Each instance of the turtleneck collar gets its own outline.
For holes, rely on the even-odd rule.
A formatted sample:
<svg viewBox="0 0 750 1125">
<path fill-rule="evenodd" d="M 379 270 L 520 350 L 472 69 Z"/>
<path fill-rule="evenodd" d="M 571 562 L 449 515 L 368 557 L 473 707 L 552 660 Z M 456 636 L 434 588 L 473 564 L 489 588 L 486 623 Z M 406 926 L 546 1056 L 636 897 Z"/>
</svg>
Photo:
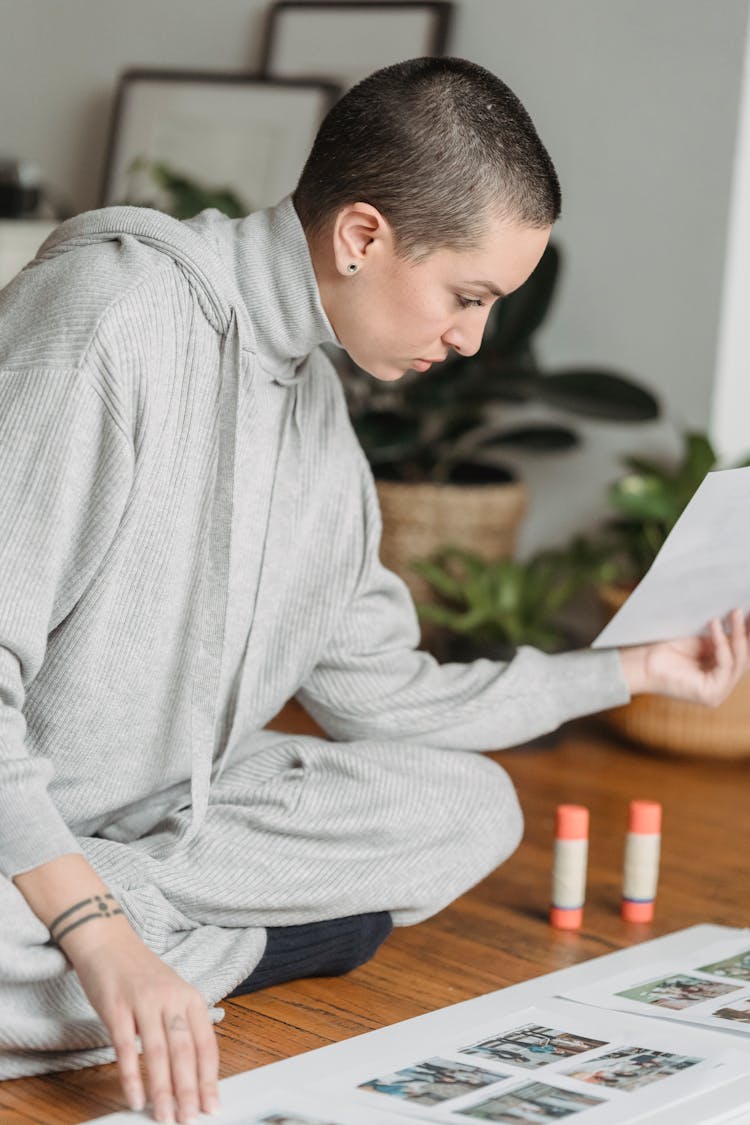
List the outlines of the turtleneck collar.
<svg viewBox="0 0 750 1125">
<path fill-rule="evenodd" d="M 322 304 L 306 237 L 289 194 L 275 206 L 253 213 L 241 220 L 232 220 L 215 210 L 204 211 L 186 224 L 211 242 L 233 277 L 247 311 L 256 338 L 261 365 L 278 381 L 286 383 L 297 378 L 297 369 L 304 358 L 320 344 L 328 343 L 341 347 Z"/>
</svg>

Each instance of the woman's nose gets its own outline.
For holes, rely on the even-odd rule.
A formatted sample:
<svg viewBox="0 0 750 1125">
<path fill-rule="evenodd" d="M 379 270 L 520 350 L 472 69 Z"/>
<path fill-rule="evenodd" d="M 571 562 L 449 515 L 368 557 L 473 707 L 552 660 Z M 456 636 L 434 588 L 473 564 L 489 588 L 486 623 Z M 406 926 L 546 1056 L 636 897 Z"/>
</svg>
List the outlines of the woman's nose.
<svg viewBox="0 0 750 1125">
<path fill-rule="evenodd" d="M 446 347 L 452 348 L 463 356 L 472 356 L 478 351 L 482 341 L 486 321 L 483 321 L 472 328 L 466 326 L 458 327 L 452 327 L 443 334 L 442 341 Z"/>
</svg>

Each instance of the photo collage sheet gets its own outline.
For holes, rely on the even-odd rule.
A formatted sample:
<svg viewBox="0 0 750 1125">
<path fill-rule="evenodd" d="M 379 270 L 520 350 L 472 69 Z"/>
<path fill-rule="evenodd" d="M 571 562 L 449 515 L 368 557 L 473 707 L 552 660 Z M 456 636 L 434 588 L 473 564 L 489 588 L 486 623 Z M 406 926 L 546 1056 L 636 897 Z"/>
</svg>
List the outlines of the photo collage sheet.
<svg viewBox="0 0 750 1125">
<path fill-rule="evenodd" d="M 750 1057 L 734 1051 L 715 1035 L 688 1028 L 665 1027 L 617 1013 L 592 1011 L 564 1001 L 551 1001 L 542 1008 L 529 1008 L 499 1017 L 453 1039 L 422 1041 L 416 1028 L 412 1052 L 383 1045 L 373 1050 L 367 1064 L 319 1080 L 300 1110 L 281 1095 L 269 1108 L 242 1118 L 242 1125 L 363 1125 L 411 1120 L 459 1125 L 482 1121 L 524 1125 L 548 1125 L 564 1118 L 586 1125 L 623 1125 L 661 1107 L 674 1104 L 750 1073 Z"/>
<path fill-rule="evenodd" d="M 750 1036 L 750 942 L 746 936 L 741 939 L 724 940 L 707 947 L 702 954 L 694 954 L 687 960 L 650 966 L 643 974 L 630 973 L 564 994 L 570 999 L 599 1007 L 691 1023 Z"/>
</svg>

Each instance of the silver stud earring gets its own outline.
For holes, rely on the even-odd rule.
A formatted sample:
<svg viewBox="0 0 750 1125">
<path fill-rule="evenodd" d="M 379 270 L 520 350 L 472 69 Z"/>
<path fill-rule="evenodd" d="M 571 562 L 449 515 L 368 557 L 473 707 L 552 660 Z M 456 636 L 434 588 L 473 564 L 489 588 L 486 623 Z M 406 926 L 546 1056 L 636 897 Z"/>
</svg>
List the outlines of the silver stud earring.
<svg viewBox="0 0 750 1125">
<path fill-rule="evenodd" d="M 357 264 L 352 263 L 347 266 L 347 271 L 349 274 L 353 274 L 357 272 L 358 268 Z"/>
</svg>

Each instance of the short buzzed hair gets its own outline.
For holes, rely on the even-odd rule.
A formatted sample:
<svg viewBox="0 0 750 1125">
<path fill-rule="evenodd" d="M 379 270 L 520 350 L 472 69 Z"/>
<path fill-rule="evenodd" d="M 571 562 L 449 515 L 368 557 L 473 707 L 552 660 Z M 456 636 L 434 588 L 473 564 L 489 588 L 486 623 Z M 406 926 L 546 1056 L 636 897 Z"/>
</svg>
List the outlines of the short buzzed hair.
<svg viewBox="0 0 750 1125">
<path fill-rule="evenodd" d="M 538 136 L 528 113 L 510 88 L 488 70 L 465 59 L 423 57 L 382 68 L 355 85 L 331 108 L 320 128 L 292 199 L 307 236 L 321 235 L 344 205 L 363 201 L 379 209 L 393 229 L 398 254 L 417 262 L 439 248 L 468 252 L 480 248 L 490 214 L 534 228 L 548 227 L 560 216 L 560 186 L 552 160 Z"/>
</svg>

